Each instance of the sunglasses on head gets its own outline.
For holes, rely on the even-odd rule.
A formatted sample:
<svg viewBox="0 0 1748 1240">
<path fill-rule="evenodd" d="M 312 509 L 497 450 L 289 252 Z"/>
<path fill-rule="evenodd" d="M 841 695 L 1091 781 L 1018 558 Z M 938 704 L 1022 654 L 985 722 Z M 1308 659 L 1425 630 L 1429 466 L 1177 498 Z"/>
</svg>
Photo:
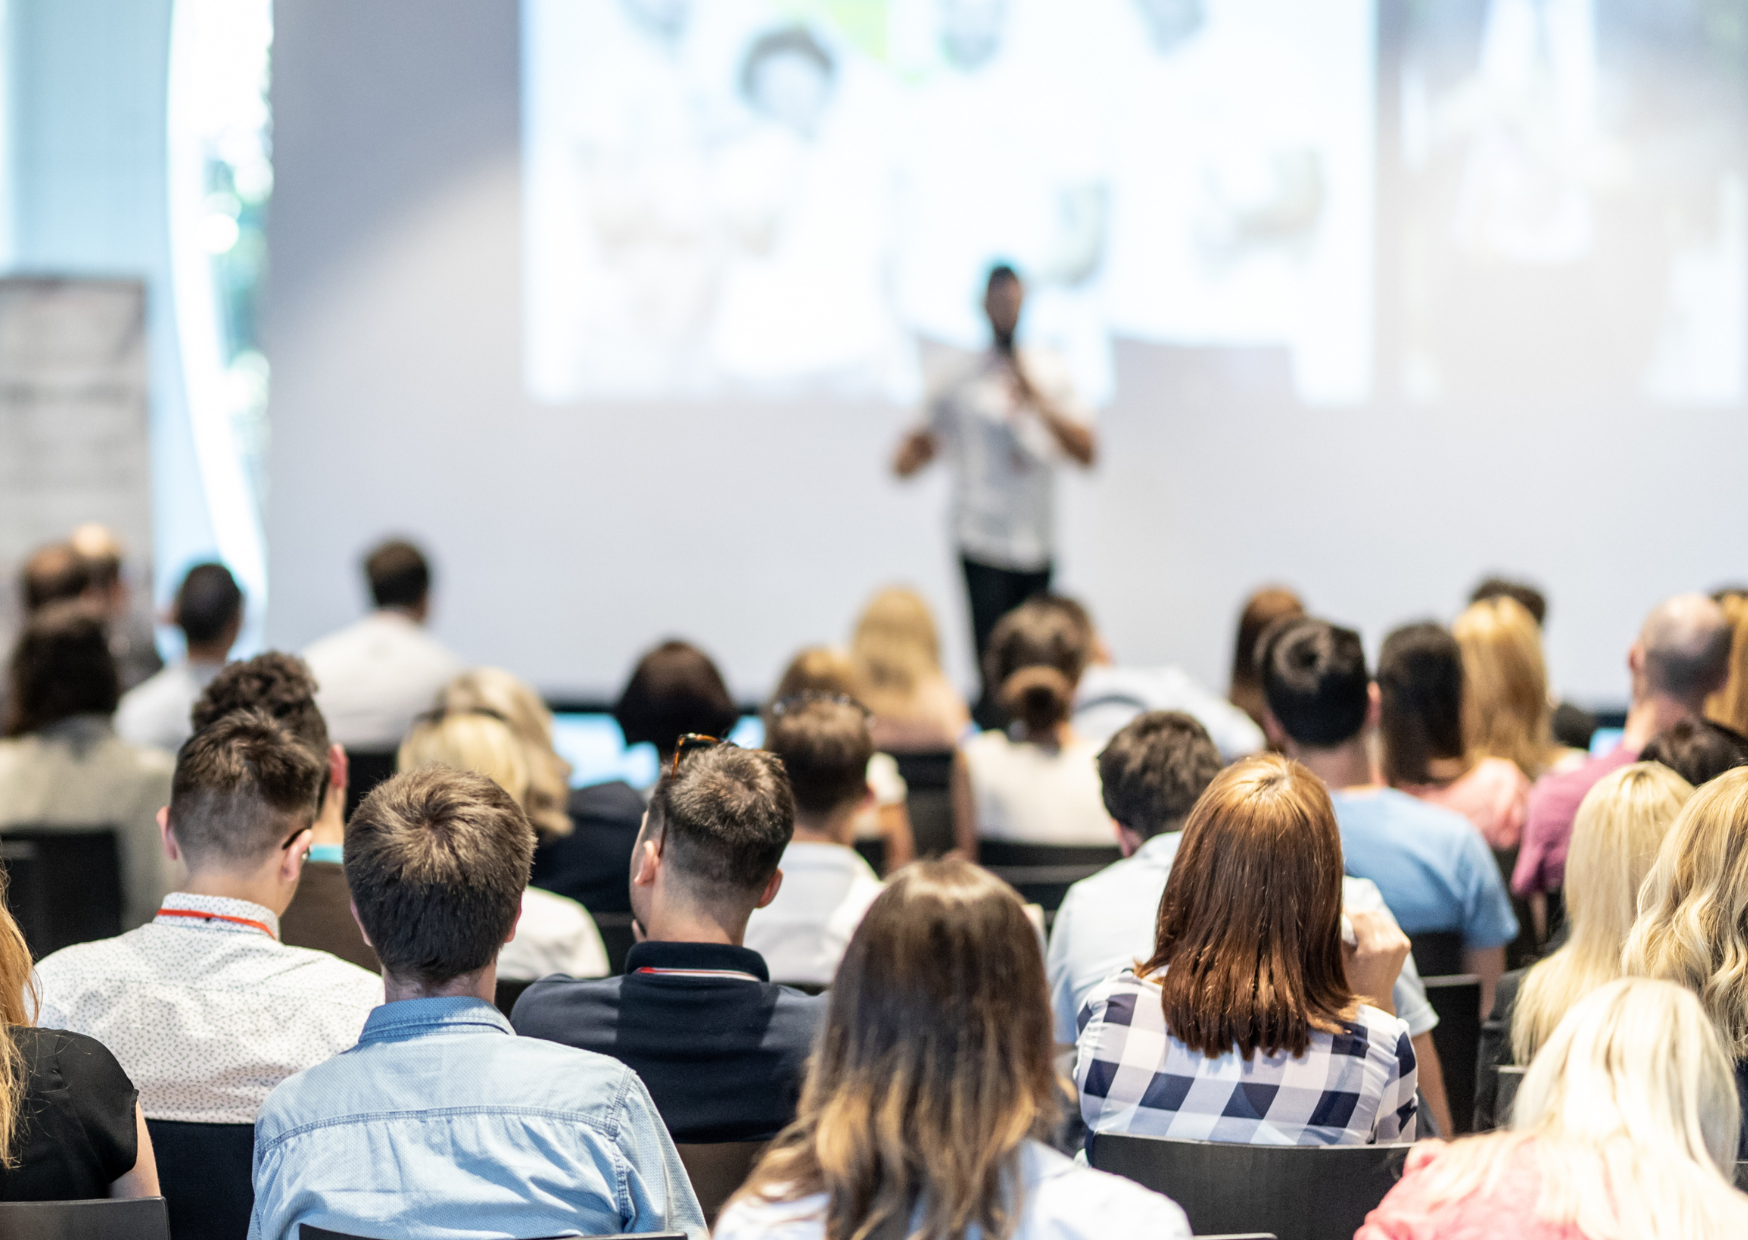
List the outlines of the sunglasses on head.
<svg viewBox="0 0 1748 1240">
<path fill-rule="evenodd" d="M 873 712 L 862 703 L 850 695 L 819 690 L 805 690 L 784 697 L 772 703 L 770 710 L 772 717 L 782 717 L 810 704 L 823 703 L 852 707 L 860 712 L 865 719 L 872 717 Z"/>
</svg>

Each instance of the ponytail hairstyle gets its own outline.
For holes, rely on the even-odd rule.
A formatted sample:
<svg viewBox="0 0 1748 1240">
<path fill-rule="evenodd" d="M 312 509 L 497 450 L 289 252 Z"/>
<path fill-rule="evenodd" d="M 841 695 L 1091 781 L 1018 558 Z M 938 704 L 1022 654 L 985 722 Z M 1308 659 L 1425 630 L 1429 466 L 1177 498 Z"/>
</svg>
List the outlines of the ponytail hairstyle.
<svg viewBox="0 0 1748 1240">
<path fill-rule="evenodd" d="M 15 1041 L 5 1033 L 8 1026 L 33 1026 L 36 1018 L 38 1001 L 30 951 L 5 899 L 7 878 L 0 870 L 0 1166 L 17 1167 L 17 1151 L 14 1144 L 22 1118 L 21 1112 L 26 1081 L 26 1070 L 22 1055 Z"/>
<path fill-rule="evenodd" d="M 1004 616 L 993 631 L 985 657 L 985 682 L 996 687 L 998 704 L 1023 726 L 1028 740 L 1044 739 L 1070 717 L 1076 687 L 1093 653 L 1094 635 L 1088 612 L 1076 601 L 1056 596 L 1041 596 L 1028 601 Z"/>
</svg>

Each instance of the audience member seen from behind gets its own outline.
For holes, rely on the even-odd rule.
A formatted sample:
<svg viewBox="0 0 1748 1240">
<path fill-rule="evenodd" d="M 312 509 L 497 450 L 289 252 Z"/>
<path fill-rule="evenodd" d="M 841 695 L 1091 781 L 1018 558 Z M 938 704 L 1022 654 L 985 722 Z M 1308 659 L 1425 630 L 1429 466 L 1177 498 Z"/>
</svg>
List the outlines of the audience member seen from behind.
<svg viewBox="0 0 1748 1240">
<path fill-rule="evenodd" d="M 1382 784 L 1369 743 L 1382 709 L 1379 689 L 1369 681 L 1360 635 L 1322 620 L 1301 617 L 1276 626 L 1258 643 L 1268 705 L 1264 720 L 1271 739 L 1285 754 L 1302 762 L 1328 786 L 1340 830 L 1346 873 L 1372 880 L 1405 933 L 1454 932 L 1462 937 L 1464 971 L 1480 976 L 1483 1014 L 1491 1009 L 1494 985 L 1504 969 L 1504 945 L 1517 938 L 1518 926 L 1496 862 L 1484 839 L 1465 817 Z"/>
<path fill-rule="evenodd" d="M 1275 622 L 1305 615 L 1304 605 L 1296 593 L 1284 587 L 1265 587 L 1252 594 L 1241 611 L 1227 699 L 1247 714 L 1258 727 L 1262 727 L 1266 704 L 1256 654 L 1258 644 L 1264 632 Z"/>
<path fill-rule="evenodd" d="M 1440 625 L 1425 622 L 1396 629 L 1383 643 L 1378 670 L 1383 777 L 1387 783 L 1424 801 L 1458 812 L 1473 823 L 1494 850 L 1515 849 L 1525 817 L 1530 781 L 1516 764 L 1504 758 L 1477 755 L 1468 750 L 1463 724 L 1465 682 L 1462 655 L 1456 640 Z"/>
<path fill-rule="evenodd" d="M 1152 956 L 1092 990 L 1083 1009 L 1076 1072 L 1087 1131 L 1240 1143 L 1322 1145 L 1409 1141 L 1415 1137 L 1417 1065 L 1409 1028 L 1391 1012 L 1393 986 L 1410 949 L 1407 939 L 1381 914 L 1349 913 L 1354 945 L 1344 942 L 1341 838 L 1326 789 L 1310 771 L 1275 754 L 1245 760 L 1218 775 L 1191 812 L 1161 900 Z"/>
<path fill-rule="evenodd" d="M 34 612 L 14 649 L 10 663 L 5 739 L 0 741 L 0 829 L 82 832 L 110 829 L 115 832 L 122 892 L 121 927 L 127 929 L 147 923 L 174 881 L 175 868 L 167 864 L 158 839 L 157 814 L 169 799 L 174 761 L 169 755 L 129 745 L 115 736 L 111 722 L 119 697 L 117 674 L 102 622 L 81 603 L 61 601 Z"/>
<path fill-rule="evenodd" d="M 1052 925 L 1046 961 L 1058 1043 L 1071 1046 L 1077 1037 L 1077 1019 L 1088 995 L 1098 984 L 1153 954 L 1158 908 L 1190 809 L 1221 769 L 1218 753 L 1203 727 L 1188 714 L 1155 711 L 1138 717 L 1114 737 L 1098 757 L 1104 802 L 1117 828 L 1125 859 L 1070 887 Z M 1452 1129 L 1432 1033 L 1438 1022 L 1410 956 L 1391 992 L 1395 1012 L 1409 1027 L 1420 1069 L 1420 1091 L 1443 1132 Z M 1367 880 L 1343 876 L 1343 909 L 1378 915 L 1396 927 L 1376 886 Z"/>
<path fill-rule="evenodd" d="M 1622 959 L 1625 974 L 1673 981 L 1699 995 L 1734 1064 L 1738 1091 L 1748 1097 L 1748 973 L 1741 965 L 1748 956 L 1748 928 L 1742 912 L 1748 905 L 1748 768 L 1737 768 L 1707 783 L 1688 800 L 1665 836 L 1639 897 L 1639 915 L 1627 939 Z M 1739 1157 L 1748 1157 L 1748 1127 L 1745 1123 Z"/>
<path fill-rule="evenodd" d="M 1047 1145 L 1058 1125 L 1062 1094 L 1054 1073 L 1045 984 L 1034 932 L 1012 889 L 971 865 L 951 860 L 919 863 L 903 872 L 873 904 L 845 955 L 796 1122 L 778 1137 L 717 1223 L 716 1240 L 780 1236 L 787 1240 L 823 1240 L 854 1235 L 1005 1236 L 1017 1240 L 1091 1240 L 1112 1237 L 1188 1238 L 1189 1223 L 1174 1202 L 1128 1181 L 1074 1163 Z"/>
<path fill-rule="evenodd" d="M 120 690 L 128 691 L 159 671 L 164 666 L 155 645 L 152 619 L 147 609 L 135 606 L 135 598 L 124 570 L 125 548 L 113 531 L 99 523 L 89 522 L 74 528 L 67 542 L 84 561 L 87 583 L 82 598 L 104 620 L 110 650 L 117 666 Z"/>
<path fill-rule="evenodd" d="M 882 844 L 882 869 L 889 874 L 914 859 L 916 849 L 907 806 L 908 787 L 892 755 L 875 751 L 867 761 L 866 782 L 873 795 L 872 802 L 860 807 L 851 822 L 854 839 L 879 839 Z M 865 685 L 852 658 L 829 647 L 810 647 L 796 653 L 785 670 L 762 717 L 767 733 L 774 720 L 774 703 L 805 694 L 839 696 L 865 704 Z"/>
<path fill-rule="evenodd" d="M 1748 734 L 1748 594 L 1738 589 L 1726 589 L 1714 593 L 1713 598 L 1720 605 L 1732 629 L 1732 642 L 1728 675 L 1724 684 L 1707 699 L 1704 713 L 1707 718 L 1741 733 Z"/>
<path fill-rule="evenodd" d="M 808 692 L 778 699 L 770 708 L 764 747 L 781 759 L 795 802 L 795 831 L 779 862 L 783 881 L 772 903 L 751 913 L 744 943 L 763 957 L 772 976 L 782 982 L 815 986 L 829 986 L 853 932 L 882 887 L 878 877 L 853 847 L 855 817 L 874 800 L 866 775 L 872 745 L 865 710 L 857 703 Z"/>
<path fill-rule="evenodd" d="M 532 778 L 527 749 L 505 721 L 481 710 L 439 711 L 418 721 L 399 749 L 397 763 L 400 774 L 438 764 L 485 776 L 510 793 L 527 812 Z M 496 955 L 497 976 L 509 981 L 530 981 L 556 972 L 581 977 L 602 977 L 611 970 L 597 926 L 578 902 L 524 884 L 515 936 Z M 547 805 L 548 812 L 563 813 L 554 806 Z"/>
<path fill-rule="evenodd" d="M 20 592 L 27 618 L 52 603 L 78 601 L 86 592 L 90 584 L 90 573 L 86 561 L 69 542 L 56 542 L 37 548 L 26 560 L 20 578 Z"/>
<path fill-rule="evenodd" d="M 1223 760 L 1232 761 L 1264 749 L 1266 742 L 1261 730 L 1244 711 L 1202 686 L 1181 668 L 1171 665 L 1144 666 L 1118 665 L 1086 608 L 1070 598 L 1057 598 L 1059 604 L 1080 616 L 1090 635 L 1091 659 L 1077 686 L 1072 724 L 1077 734 L 1100 747 L 1138 715 L 1148 711 L 1180 711 L 1196 719 L 1212 738 Z"/>
<path fill-rule="evenodd" d="M 281 652 L 268 652 L 226 667 L 208 686 L 192 710 L 192 723 L 198 732 L 225 715 L 254 710 L 266 713 L 302 742 L 324 771 L 306 856 L 295 894 L 280 916 L 280 938 L 283 943 L 328 952 L 374 974 L 379 966 L 374 953 L 364 940 L 350 911 L 350 897 L 342 867 L 346 797 L 349 773 L 345 750 L 330 740 L 326 724 L 315 702 L 316 684 L 302 658 Z"/>
<path fill-rule="evenodd" d="M 1636 761 L 1650 739 L 1680 720 L 1700 714 L 1706 697 L 1725 682 L 1732 634 L 1719 604 L 1699 594 L 1679 595 L 1659 605 L 1648 618 L 1627 656 L 1633 693 L 1621 741 L 1612 751 L 1569 770 L 1553 772 L 1539 780 L 1532 790 L 1524 835 L 1511 885 L 1520 895 L 1557 891 L 1562 885 L 1566 852 L 1574 816 L 1587 791 L 1607 773 Z"/>
<path fill-rule="evenodd" d="M 1461 652 L 1465 685 L 1462 726 L 1467 750 L 1478 757 L 1503 759 L 1513 763 L 1532 781 L 1551 769 L 1569 767 L 1582 760 L 1582 755 L 1559 744 L 1552 738 L 1550 701 L 1540 631 L 1532 614 L 1512 597 L 1500 595 L 1473 603 L 1453 621 L 1452 634 Z"/>
<path fill-rule="evenodd" d="M 1569 701 L 1561 701 L 1553 706 L 1550 721 L 1551 736 L 1557 745 L 1556 761 L 1575 761 L 1587 752 L 1598 725 L 1596 716 Z M 1503 598 L 1517 603 L 1532 619 L 1535 629 L 1537 654 L 1539 658 L 1541 632 L 1546 628 L 1547 604 L 1544 594 L 1533 585 L 1500 577 L 1489 577 L 1480 582 L 1471 593 L 1468 603 L 1475 604 Z M 1553 692 L 1544 694 L 1549 702 L 1555 701 Z"/>
<path fill-rule="evenodd" d="M 1738 1111 L 1728 1060 L 1698 1001 L 1675 986 L 1646 980 L 1616 980 L 1585 997 L 1564 1016 L 1528 1070 L 1518 1091 L 1511 1130 L 1452 1143 L 1423 1142 L 1409 1153 L 1401 1180 L 1367 1218 L 1354 1240 L 1468 1240 L 1473 1237 L 1508 1236 L 1524 1240 L 1728 1240 L 1748 1234 L 1748 1200 L 1732 1187 Z"/>
<path fill-rule="evenodd" d="M 193 732 L 189 716 L 196 701 L 225 665 L 243 622 L 243 595 L 228 570 L 219 563 L 198 564 L 189 571 L 177 593 L 172 621 L 184 632 L 186 654 L 125 694 L 120 701 L 115 723 L 117 734 L 130 743 L 174 753 Z"/>
<path fill-rule="evenodd" d="M 0 1079 L 0 1202 L 80 1200 L 156 1196 L 159 1192 L 156 1164 L 136 1089 L 107 1047 L 81 1033 L 38 1026 L 30 950 L 4 902 L 5 878 L 0 876 Z"/>
<path fill-rule="evenodd" d="M 102 1040 L 139 1086 L 147 1119 L 220 1124 L 252 1124 L 265 1096 L 282 1078 L 347 1049 L 382 994 L 380 979 L 330 955 L 280 943 L 278 920 L 297 887 L 325 768 L 298 738 L 261 711 L 244 711 L 223 717 L 192 737 L 180 750 L 169 807 L 160 818 L 165 852 L 189 866 L 184 888 L 165 897 L 153 921 L 114 939 L 66 947 L 38 963 L 43 1022 Z"/>
<path fill-rule="evenodd" d="M 1494 1008 L 1483 1025 L 1480 1058 L 1483 1068 L 1529 1063 L 1563 1017 L 1585 995 L 1622 975 L 1621 952 L 1637 915 L 1637 895 L 1665 836 L 1694 789 L 1677 774 L 1653 762 L 1639 762 L 1607 775 L 1588 792 L 1574 821 L 1565 888 L 1567 939 L 1558 949 L 1528 970 L 1505 973 L 1497 989 Z M 1495 1110 L 1496 1073 L 1484 1071 L 1477 1086 L 1476 1128 L 1491 1129 L 1502 1118 Z"/>
<path fill-rule="evenodd" d="M 851 644 L 851 655 L 863 685 L 865 702 L 874 713 L 870 728 L 877 751 L 892 753 L 931 752 L 953 749 L 971 722 L 966 701 L 941 672 L 938 631 L 926 601 L 913 590 L 891 586 L 877 593 L 858 618 Z"/>
<path fill-rule="evenodd" d="M 1102 802 L 1096 765 L 1097 746 L 1077 735 L 1070 720 L 1075 689 L 1090 658 L 1092 635 L 1079 610 L 1045 596 L 1022 604 L 996 624 L 986 657 L 986 681 L 1012 722 L 1007 731 L 987 731 L 968 739 L 955 759 L 952 790 L 956 841 L 965 857 L 976 859 L 980 839 L 1042 845 L 1115 846 L 1113 829 Z"/>
<path fill-rule="evenodd" d="M 335 741 L 354 752 L 385 754 L 396 750 L 417 715 L 428 708 L 444 686 L 464 669 L 457 657 L 427 632 L 432 575 L 425 555 L 411 543 L 393 539 L 372 549 L 363 564 L 374 608 L 367 616 L 309 646 L 304 655 L 319 685 L 318 703 Z"/>
<path fill-rule="evenodd" d="M 350 823 L 345 864 L 359 922 L 382 961 L 386 1002 L 371 1013 L 353 1048 L 286 1080 L 268 1098 L 257 1123 L 251 1240 L 296 1240 L 303 1225 L 346 1233 L 485 1237 L 685 1231 L 696 1240 L 708 1234 L 685 1171 L 641 1081 L 614 1060 L 515 1035 L 493 1004 L 498 953 L 516 931 L 535 833 L 515 799 L 487 778 L 436 765 L 396 776 L 366 797 Z"/>
<path fill-rule="evenodd" d="M 552 977 L 535 983 L 518 1000 L 512 1018 L 518 1032 L 612 1055 L 631 1067 L 645 1083 L 676 1142 L 767 1141 L 791 1121 L 824 1001 L 772 983 L 765 959 L 743 945 L 752 912 L 773 902 L 782 879 L 778 864 L 792 837 L 795 810 L 788 781 L 776 756 L 723 744 L 680 752 L 656 786 L 634 854 L 631 899 L 642 938 L 629 952 L 623 976 L 596 981 Z"/>
<path fill-rule="evenodd" d="M 1731 728 L 1708 719 L 1695 716 L 1680 720 L 1655 736 L 1640 753 L 1641 760 L 1660 763 L 1679 774 L 1691 784 L 1697 787 L 1730 770 L 1748 763 L 1748 738 Z"/>
</svg>

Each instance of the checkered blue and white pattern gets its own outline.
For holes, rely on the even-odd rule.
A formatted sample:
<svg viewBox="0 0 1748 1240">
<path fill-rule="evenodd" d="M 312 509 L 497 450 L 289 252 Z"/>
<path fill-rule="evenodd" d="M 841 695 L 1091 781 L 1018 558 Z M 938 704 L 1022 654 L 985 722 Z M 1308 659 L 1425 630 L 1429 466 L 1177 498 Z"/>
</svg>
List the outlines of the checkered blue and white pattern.
<svg viewBox="0 0 1748 1240">
<path fill-rule="evenodd" d="M 1417 1065 L 1406 1023 L 1365 1005 L 1338 1033 L 1314 1032 L 1305 1055 L 1255 1053 L 1248 1064 L 1235 1049 L 1212 1059 L 1188 1048 L 1166 1030 L 1159 985 L 1127 970 L 1094 988 L 1080 1012 L 1076 1074 L 1084 1120 L 1089 1131 L 1254 1144 L 1361 1144 L 1415 1139 Z"/>
</svg>

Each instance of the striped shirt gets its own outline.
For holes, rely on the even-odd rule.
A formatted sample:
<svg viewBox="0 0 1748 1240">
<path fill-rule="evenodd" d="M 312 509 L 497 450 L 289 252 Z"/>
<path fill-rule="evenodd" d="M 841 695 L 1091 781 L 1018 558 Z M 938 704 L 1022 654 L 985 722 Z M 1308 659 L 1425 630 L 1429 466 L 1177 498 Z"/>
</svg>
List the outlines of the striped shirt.
<svg viewBox="0 0 1748 1240">
<path fill-rule="evenodd" d="M 1158 983 L 1126 971 L 1094 988 L 1080 1012 L 1076 1075 L 1087 1131 L 1256 1144 L 1362 1144 L 1414 1140 L 1417 1066 L 1406 1023 L 1363 1004 L 1338 1033 L 1313 1031 L 1305 1055 L 1254 1053 L 1248 1064 L 1235 1049 L 1213 1058 L 1188 1048 L 1166 1029 Z"/>
</svg>

